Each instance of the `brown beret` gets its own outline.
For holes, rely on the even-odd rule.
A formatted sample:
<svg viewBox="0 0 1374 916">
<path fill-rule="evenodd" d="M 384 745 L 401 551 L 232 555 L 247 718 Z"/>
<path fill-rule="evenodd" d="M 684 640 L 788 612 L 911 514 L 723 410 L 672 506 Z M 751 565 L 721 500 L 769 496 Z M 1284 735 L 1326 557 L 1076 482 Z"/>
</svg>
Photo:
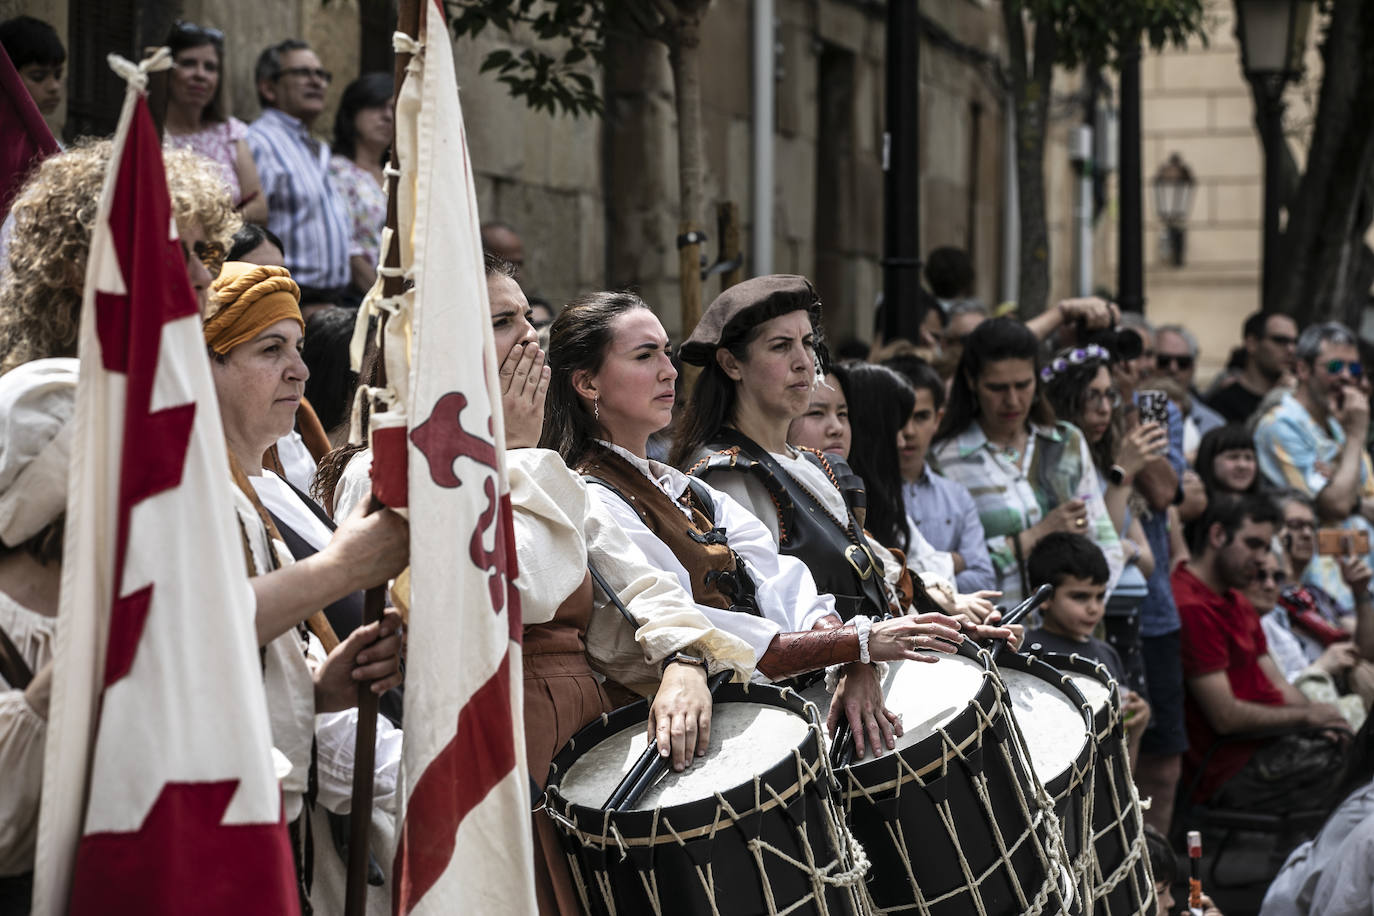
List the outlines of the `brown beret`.
<svg viewBox="0 0 1374 916">
<path fill-rule="evenodd" d="M 820 301 L 816 290 L 805 277 L 797 275 L 767 275 L 746 280 L 723 291 L 708 307 L 690 336 L 680 347 L 680 357 L 686 363 L 701 366 L 710 364 L 718 347 L 733 342 L 758 323 L 794 311 L 819 309 Z"/>
</svg>

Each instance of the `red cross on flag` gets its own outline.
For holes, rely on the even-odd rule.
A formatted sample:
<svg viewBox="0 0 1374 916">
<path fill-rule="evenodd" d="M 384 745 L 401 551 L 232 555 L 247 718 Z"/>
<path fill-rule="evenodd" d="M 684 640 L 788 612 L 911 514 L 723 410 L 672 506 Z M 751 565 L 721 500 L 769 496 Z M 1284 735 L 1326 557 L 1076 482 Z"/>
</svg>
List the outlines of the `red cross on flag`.
<svg viewBox="0 0 1374 916">
<path fill-rule="evenodd" d="M 294 868 L 274 772 L 267 710 L 254 628 L 255 600 L 246 576 L 223 431 L 201 330 L 200 313 L 173 218 L 158 137 L 141 92 L 148 71 L 170 59 L 165 50 L 139 68 L 120 60 L 116 67 L 131 83 L 120 118 L 91 239 L 79 338 L 80 372 L 73 426 L 60 606 L 35 875 L 34 914 L 297 913 Z"/>
</svg>

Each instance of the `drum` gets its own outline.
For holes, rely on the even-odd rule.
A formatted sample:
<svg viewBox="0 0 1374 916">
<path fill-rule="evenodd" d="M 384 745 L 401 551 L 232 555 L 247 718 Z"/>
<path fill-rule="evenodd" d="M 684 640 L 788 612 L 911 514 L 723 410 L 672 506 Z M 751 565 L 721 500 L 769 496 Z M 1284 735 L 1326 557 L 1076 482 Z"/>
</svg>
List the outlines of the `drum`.
<svg viewBox="0 0 1374 916">
<path fill-rule="evenodd" d="M 884 687 L 887 708 L 902 715 L 905 732 L 894 752 L 856 762 L 839 772 L 841 793 L 850 825 L 872 864 L 868 888 L 878 913 L 925 913 L 934 916 L 1071 913 L 1074 898 L 1066 853 L 1051 802 L 1026 764 L 1027 757 L 987 655 L 966 642 L 957 655 L 941 655 L 935 663 L 907 662 L 890 664 Z"/>
<path fill-rule="evenodd" d="M 609 713 L 580 731 L 554 759 L 547 794 L 547 810 L 563 837 L 584 909 L 593 914 L 846 914 L 867 912 L 862 885 L 867 861 L 840 819 L 832 799 L 833 776 L 822 750 L 821 727 L 812 708 L 793 692 L 762 685 L 725 684 L 716 692 L 708 754 L 683 773 L 668 773 L 629 811 L 607 811 L 602 805 L 645 748 L 646 701 Z"/>
<path fill-rule="evenodd" d="M 1005 652 L 997 660 L 998 673 L 1010 695 L 1015 718 L 1025 741 L 1032 768 L 1053 800 L 1083 907 L 1087 907 L 1093 846 L 1091 809 L 1094 748 L 1092 715 L 1084 697 L 1068 676 L 1029 655 Z"/>
<path fill-rule="evenodd" d="M 1040 658 L 1067 675 L 1082 692 L 1092 712 L 1096 753 L 1094 762 L 1092 811 L 1093 833 L 1093 857 L 1089 875 L 1095 916 L 1152 916 L 1156 911 L 1154 883 L 1144 842 L 1143 821 L 1138 795 L 1131 775 L 1118 686 L 1104 666 L 1084 656 L 1047 653 Z"/>
</svg>

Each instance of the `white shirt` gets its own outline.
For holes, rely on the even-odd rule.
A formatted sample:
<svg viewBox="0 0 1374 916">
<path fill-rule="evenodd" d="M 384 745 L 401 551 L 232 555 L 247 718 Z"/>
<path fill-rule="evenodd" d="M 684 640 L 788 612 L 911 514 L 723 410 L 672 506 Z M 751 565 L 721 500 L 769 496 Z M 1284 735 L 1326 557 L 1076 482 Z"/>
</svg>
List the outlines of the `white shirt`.
<svg viewBox="0 0 1374 916">
<path fill-rule="evenodd" d="M 747 641 L 754 650 L 756 662 L 779 632 L 809 631 L 819 619 L 836 613 L 832 595 L 819 593 L 809 569 L 798 558 L 779 554 L 776 541 L 756 516 L 728 495 L 707 485 L 713 501 L 715 526 L 726 530 L 729 546 L 743 561 L 756 587 L 756 596 L 761 616 L 696 605 L 700 611 L 719 627 Z M 638 513 L 614 492 L 605 487 L 595 485 L 588 488 L 652 564 L 676 576 L 683 589 L 690 593 L 692 588 L 690 574 L 670 548 L 645 525 Z M 639 458 L 612 443 L 602 443 L 640 470 L 677 504 L 687 518 L 691 513 L 677 501 L 690 486 L 687 475 L 669 465 Z"/>
<path fill-rule="evenodd" d="M 42 781 L 46 723 L 31 707 L 21 689 L 0 689 L 0 778 L 0 876 L 18 875 L 33 869 Z M 0 591 L 0 623 L 31 670 L 36 673 L 52 658 L 56 618 L 40 614 L 21 605 Z M 5 682 L 0 679 L 0 688 L 6 688 Z"/>
</svg>

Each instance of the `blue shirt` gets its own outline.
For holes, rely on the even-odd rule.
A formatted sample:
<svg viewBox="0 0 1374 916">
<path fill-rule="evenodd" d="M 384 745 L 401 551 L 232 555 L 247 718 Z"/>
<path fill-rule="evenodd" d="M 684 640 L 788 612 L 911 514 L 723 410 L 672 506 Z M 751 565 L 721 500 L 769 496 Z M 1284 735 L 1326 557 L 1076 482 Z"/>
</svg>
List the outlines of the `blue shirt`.
<svg viewBox="0 0 1374 916">
<path fill-rule="evenodd" d="M 1181 625 L 1170 582 L 1170 539 L 1167 513 L 1150 511 L 1140 517 L 1142 528 L 1155 559 L 1154 571 L 1147 579 L 1148 592 L 1140 607 L 1141 637 L 1163 636 L 1179 630 Z M 1168 427 L 1169 440 L 1167 459 L 1181 481 L 1186 465 L 1183 450 L 1183 422 L 1181 413 L 1173 401 L 1168 401 Z"/>
<path fill-rule="evenodd" d="M 351 227 L 346 209 L 328 176 L 330 153 L 328 145 L 312 137 L 303 121 L 269 107 L 248 128 L 246 139 L 252 153 L 269 210 L 268 228 L 283 241 L 285 263 L 298 285 L 321 288 L 343 288 L 350 282 L 349 249 Z"/>
<path fill-rule="evenodd" d="M 977 507 L 967 489 L 963 485 L 933 473 L 927 464 L 916 482 L 904 482 L 902 490 L 907 515 L 926 540 L 938 551 L 960 553 L 966 568 L 956 576 L 957 590 L 964 593 L 997 588 L 997 579 L 987 549 L 986 538 Z"/>
</svg>

